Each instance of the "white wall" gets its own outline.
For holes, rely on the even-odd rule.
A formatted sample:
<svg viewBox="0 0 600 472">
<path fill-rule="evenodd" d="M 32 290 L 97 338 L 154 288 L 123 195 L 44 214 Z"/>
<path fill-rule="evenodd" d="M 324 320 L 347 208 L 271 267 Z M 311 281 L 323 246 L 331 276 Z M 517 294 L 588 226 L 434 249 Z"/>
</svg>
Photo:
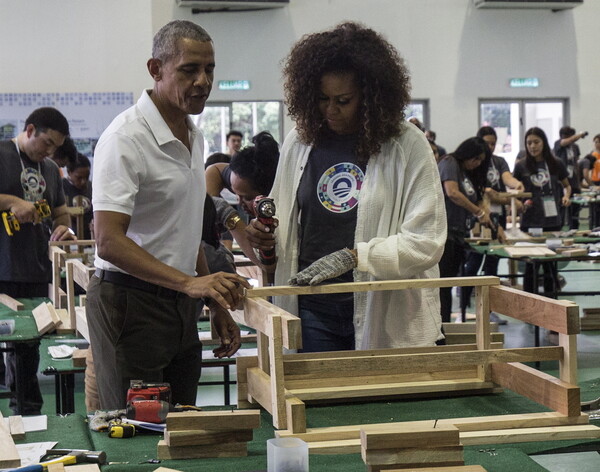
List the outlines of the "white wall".
<svg viewBox="0 0 600 472">
<path fill-rule="evenodd" d="M 241 100 L 282 99 L 280 63 L 295 40 L 304 34 L 330 27 L 344 20 L 358 20 L 383 33 L 398 49 L 411 70 L 414 98 L 431 100 L 431 129 L 437 130 L 439 142 L 451 150 L 463 139 L 474 134 L 478 126 L 478 98 L 570 98 L 570 125 L 580 130 L 587 129 L 592 135 L 600 132 L 600 88 L 597 83 L 600 70 L 597 25 L 600 14 L 600 1 L 586 0 L 583 6 L 557 13 L 539 10 L 476 10 L 470 0 L 290 0 L 290 7 L 265 11 L 192 14 L 191 9 L 177 7 L 174 0 L 0 0 L 0 92 L 133 91 L 136 97 L 143 88 L 152 85 L 144 65 L 150 53 L 152 35 L 162 25 L 173 18 L 190 19 L 204 26 L 214 38 L 217 56 L 217 79 L 249 79 L 253 85 L 249 92 L 222 92 L 214 89 L 211 100 Z M 510 77 L 539 77 L 541 86 L 537 89 L 510 89 L 507 84 Z M 581 143 L 584 150 L 591 146 L 590 140 Z"/>
</svg>

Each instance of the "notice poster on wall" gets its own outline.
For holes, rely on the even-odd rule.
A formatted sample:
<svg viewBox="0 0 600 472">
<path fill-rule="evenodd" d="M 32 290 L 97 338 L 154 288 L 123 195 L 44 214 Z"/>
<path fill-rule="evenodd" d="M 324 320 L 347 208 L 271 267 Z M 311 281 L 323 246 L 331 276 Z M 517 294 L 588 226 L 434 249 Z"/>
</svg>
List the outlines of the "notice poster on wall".
<svg viewBox="0 0 600 472">
<path fill-rule="evenodd" d="M 0 93 L 0 140 L 11 139 L 23 130 L 26 118 L 34 109 L 48 106 L 57 108 L 69 120 L 70 132 L 79 152 L 91 158 L 93 151 L 100 135 L 111 122 L 113 118 L 133 104 L 133 92 L 99 92 L 97 93 Z"/>
</svg>

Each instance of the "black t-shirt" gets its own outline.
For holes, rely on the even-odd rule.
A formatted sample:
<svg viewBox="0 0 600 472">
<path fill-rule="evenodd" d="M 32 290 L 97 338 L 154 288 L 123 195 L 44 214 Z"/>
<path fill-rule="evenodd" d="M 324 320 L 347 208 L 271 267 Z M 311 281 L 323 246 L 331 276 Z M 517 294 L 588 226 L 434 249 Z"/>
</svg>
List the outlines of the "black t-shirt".
<svg viewBox="0 0 600 472">
<path fill-rule="evenodd" d="M 563 187 L 561 181 L 568 176 L 567 170 L 561 160 L 555 159 L 558 171 L 556 174 L 550 174 L 546 161 L 536 162 L 537 168 L 537 172 L 533 175 L 527 167 L 524 159 L 517 161 L 513 174 L 515 178 L 522 182 L 525 188 L 525 192 L 532 192 L 532 197 L 533 205 L 524 212 L 521 219 L 521 228 L 525 231 L 531 228 L 553 228 L 561 226 L 561 216 L 560 211 L 563 192 Z M 544 210 L 544 198 L 553 197 L 556 205 L 557 214 L 554 216 L 547 217 Z"/>
<path fill-rule="evenodd" d="M 462 170 L 457 160 L 450 154 L 439 162 L 438 168 L 442 184 L 446 181 L 454 181 L 458 183 L 460 191 L 474 204 L 477 204 L 478 199 L 477 192 L 473 184 L 467 175 Z M 467 220 L 470 212 L 461 206 L 454 203 L 446 194 L 444 188 L 444 195 L 448 226 L 448 231 L 460 235 L 466 235 L 468 231 Z"/>
<path fill-rule="evenodd" d="M 297 197 L 300 212 L 299 241 L 299 270 L 306 268 L 313 262 L 324 256 L 343 248 L 353 249 L 360 189 L 364 180 L 364 168 L 359 167 L 355 154 L 356 136 L 331 136 L 312 149 L 299 185 Z M 333 296 L 329 295 L 325 297 L 328 304 L 335 302 L 352 300 L 352 294 L 337 294 Z M 353 281 L 352 270 L 327 282 L 334 283 Z M 317 300 L 323 300 L 323 296 L 317 296 Z"/>
<path fill-rule="evenodd" d="M 48 256 L 48 243 L 52 224 L 50 220 L 36 225 L 25 223 L 20 225 L 20 230 L 15 232 L 13 236 L 8 235 L 3 224 L 0 228 L 0 281 L 32 283 L 40 283 L 49 282 L 51 277 L 51 266 Z M 0 141 L 0 194 L 12 195 L 31 201 L 46 199 L 51 209 L 65 204 L 61 180 L 58 167 L 51 161 L 47 159 L 38 164 L 30 161 L 24 153 L 17 153 L 15 142 L 10 141 Z"/>
<path fill-rule="evenodd" d="M 577 144 L 571 144 L 567 146 L 560 146 L 560 140 L 556 140 L 553 151 L 555 156 L 564 164 L 568 173 L 568 179 L 572 189 L 572 193 L 580 193 L 580 176 L 578 162 L 580 155 L 580 150 Z"/>
</svg>

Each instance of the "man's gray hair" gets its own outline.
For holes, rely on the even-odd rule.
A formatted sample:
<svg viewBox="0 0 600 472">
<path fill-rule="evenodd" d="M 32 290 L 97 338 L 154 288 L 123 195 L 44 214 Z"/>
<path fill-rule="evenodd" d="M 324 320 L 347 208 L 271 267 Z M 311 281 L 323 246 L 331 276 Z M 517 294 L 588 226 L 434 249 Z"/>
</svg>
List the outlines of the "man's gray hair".
<svg viewBox="0 0 600 472">
<path fill-rule="evenodd" d="M 206 30 L 197 24 L 186 20 L 174 20 L 162 27 L 155 35 L 153 40 L 152 57 L 159 60 L 164 63 L 171 59 L 179 53 L 177 45 L 178 40 L 183 39 L 189 39 L 204 42 L 212 42 L 212 39 Z"/>
</svg>

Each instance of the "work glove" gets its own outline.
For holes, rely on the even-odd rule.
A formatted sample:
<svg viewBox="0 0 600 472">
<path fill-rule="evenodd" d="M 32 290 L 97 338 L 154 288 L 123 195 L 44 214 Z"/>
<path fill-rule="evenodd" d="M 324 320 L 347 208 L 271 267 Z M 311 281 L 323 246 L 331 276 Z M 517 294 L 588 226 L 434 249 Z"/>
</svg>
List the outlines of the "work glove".
<svg viewBox="0 0 600 472">
<path fill-rule="evenodd" d="M 103 431 L 108 430 L 109 424 L 112 420 L 119 419 L 126 416 L 126 409 L 121 409 L 117 410 L 105 411 L 100 410 L 96 411 L 89 419 L 89 428 L 94 431 Z"/>
<path fill-rule="evenodd" d="M 320 258 L 308 267 L 298 273 L 288 281 L 288 285 L 316 285 L 324 281 L 342 275 L 357 266 L 357 259 L 349 249 L 345 248 Z"/>
</svg>

